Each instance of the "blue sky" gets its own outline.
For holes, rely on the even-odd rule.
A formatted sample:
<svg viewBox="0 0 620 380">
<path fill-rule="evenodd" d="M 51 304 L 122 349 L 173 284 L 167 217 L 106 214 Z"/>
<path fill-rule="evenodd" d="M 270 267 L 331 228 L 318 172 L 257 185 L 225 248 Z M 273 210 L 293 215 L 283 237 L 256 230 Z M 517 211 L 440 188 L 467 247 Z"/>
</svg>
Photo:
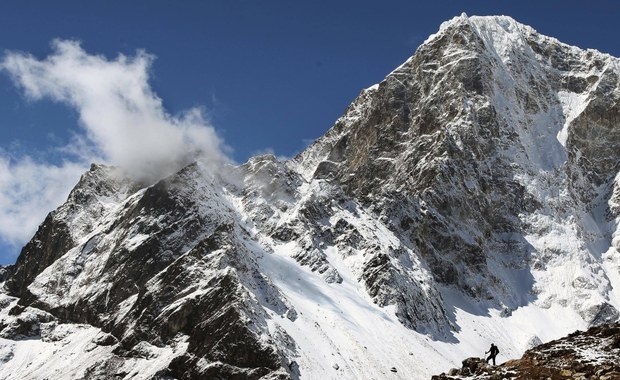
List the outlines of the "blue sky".
<svg viewBox="0 0 620 380">
<path fill-rule="evenodd" d="M 105 137 L 105 127 L 92 120 L 93 129 L 84 129 L 88 114 L 101 98 L 82 99 L 88 81 L 66 85 L 40 82 L 32 88 L 19 81 L 41 73 L 32 68 L 53 56 L 62 57 L 59 48 L 79 55 L 82 63 L 96 61 L 100 68 L 120 67 L 127 72 L 147 75 L 143 82 L 148 88 L 141 94 L 156 110 L 139 115 L 143 120 L 160 119 L 164 133 L 171 125 L 185 128 L 181 140 L 198 130 L 205 142 L 212 133 L 217 136 L 213 155 L 222 154 L 239 164 L 255 154 L 267 152 L 290 158 L 327 130 L 362 89 L 380 81 L 384 76 L 414 53 L 415 49 L 445 21 L 464 12 L 470 15 L 504 14 L 567 43 L 620 56 L 618 15 L 620 6 L 614 1 L 361 1 L 144 1 L 22 1 L 3 6 L 0 12 L 0 45 L 5 68 L 0 74 L 0 208 L 0 263 L 12 263 L 45 214 L 61 203 L 86 166 L 81 160 L 98 157 L 112 161 L 136 159 L 122 154 L 119 135 Z M 16 74 L 5 67 L 9 56 L 31 65 L 31 70 Z M 93 145 L 81 146 L 76 141 L 90 138 L 102 142 L 99 148 L 84 154 Z M 188 118 L 188 109 L 201 114 L 195 118 Z M 130 63 L 119 62 L 119 54 L 124 55 Z M 54 40 L 70 44 L 53 47 Z M 71 151 L 78 145 L 81 152 Z"/>
</svg>

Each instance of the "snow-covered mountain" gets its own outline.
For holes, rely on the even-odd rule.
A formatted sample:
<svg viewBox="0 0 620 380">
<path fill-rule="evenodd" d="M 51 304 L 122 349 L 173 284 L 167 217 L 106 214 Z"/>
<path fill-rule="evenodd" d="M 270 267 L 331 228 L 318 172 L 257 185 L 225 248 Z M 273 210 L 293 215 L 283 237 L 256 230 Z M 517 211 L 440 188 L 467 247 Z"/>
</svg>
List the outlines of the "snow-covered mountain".
<svg viewBox="0 0 620 380">
<path fill-rule="evenodd" d="M 620 60 L 599 52 L 571 47 L 506 17 L 468 17 L 463 15 L 443 24 L 410 58 L 378 84 L 364 90 L 328 132 L 295 158 L 283 163 L 270 156 L 258 156 L 243 165 L 215 170 L 199 161 L 152 185 L 138 183 L 114 168 L 95 165 L 85 174 L 62 206 L 48 216 L 15 264 L 0 273 L 7 293 L 0 296 L 0 378 L 33 378 L 384 379 L 426 379 L 460 363 L 463 358 L 481 355 L 493 341 L 501 348 L 500 360 L 519 357 L 528 348 L 588 326 L 618 320 L 620 304 L 620 226 L 620 128 L 615 124 L 620 105 Z"/>
</svg>

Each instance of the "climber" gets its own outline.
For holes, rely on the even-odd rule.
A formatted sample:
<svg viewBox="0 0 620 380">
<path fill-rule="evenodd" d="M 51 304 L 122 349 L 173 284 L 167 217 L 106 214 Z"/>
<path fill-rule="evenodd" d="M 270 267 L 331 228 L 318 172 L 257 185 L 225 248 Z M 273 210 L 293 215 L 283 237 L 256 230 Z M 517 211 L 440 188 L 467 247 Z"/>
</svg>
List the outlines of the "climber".
<svg viewBox="0 0 620 380">
<path fill-rule="evenodd" d="M 498 353 L 499 355 L 499 350 L 497 346 L 496 346 L 492 343 L 490 348 L 489 351 L 485 352 L 485 356 L 488 352 L 490 354 L 486 360 L 487 364 L 492 358 L 493 362 L 494 367 L 496 364 L 496 363 L 495 359 L 497 355 Z"/>
</svg>

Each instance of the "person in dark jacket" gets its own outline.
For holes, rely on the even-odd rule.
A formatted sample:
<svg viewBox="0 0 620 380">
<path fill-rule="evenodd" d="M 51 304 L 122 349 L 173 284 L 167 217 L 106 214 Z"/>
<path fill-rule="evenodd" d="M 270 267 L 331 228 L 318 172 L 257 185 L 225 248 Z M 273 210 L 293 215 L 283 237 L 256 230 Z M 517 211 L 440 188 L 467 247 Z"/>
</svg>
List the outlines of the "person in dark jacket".
<svg viewBox="0 0 620 380">
<path fill-rule="evenodd" d="M 495 359 L 499 351 L 499 350 L 497 346 L 492 343 L 490 348 L 489 351 L 485 352 L 485 354 L 489 353 L 490 354 L 486 360 L 487 364 L 491 359 L 493 360 L 493 364 L 495 367 L 496 363 Z"/>
</svg>

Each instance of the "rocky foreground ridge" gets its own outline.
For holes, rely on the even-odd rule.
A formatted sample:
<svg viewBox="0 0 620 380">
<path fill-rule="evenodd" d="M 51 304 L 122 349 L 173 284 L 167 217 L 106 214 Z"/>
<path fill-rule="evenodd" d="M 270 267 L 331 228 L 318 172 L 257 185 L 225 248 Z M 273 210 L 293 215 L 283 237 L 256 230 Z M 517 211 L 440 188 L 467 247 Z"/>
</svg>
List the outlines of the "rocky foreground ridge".
<svg viewBox="0 0 620 380">
<path fill-rule="evenodd" d="M 50 213 L 14 264 L 0 273 L 4 291 L 0 296 L 0 378 L 57 378 L 296 379 L 334 377 L 345 379 L 426 379 L 497 342 L 506 357 L 519 357 L 529 348 L 579 329 L 617 321 L 620 315 L 620 175 L 620 60 L 594 50 L 584 50 L 561 43 L 507 17 L 468 17 L 463 15 L 443 24 L 411 57 L 379 83 L 363 91 L 326 134 L 294 158 L 283 163 L 272 156 L 256 156 L 243 165 L 215 169 L 199 159 L 156 183 L 140 183 L 113 166 L 93 165 L 58 209 Z"/>
<path fill-rule="evenodd" d="M 435 375 L 432 380 L 464 379 L 481 380 L 540 379 L 558 380 L 562 379 L 595 380 L 609 380 L 620 379 L 620 324 L 616 323 L 593 327 L 584 332 L 577 331 L 563 338 L 546 343 L 526 351 L 521 359 L 509 360 L 497 366 L 488 365 L 483 358 L 469 358 L 463 361 L 461 369 L 451 369 L 447 374 Z"/>
</svg>

